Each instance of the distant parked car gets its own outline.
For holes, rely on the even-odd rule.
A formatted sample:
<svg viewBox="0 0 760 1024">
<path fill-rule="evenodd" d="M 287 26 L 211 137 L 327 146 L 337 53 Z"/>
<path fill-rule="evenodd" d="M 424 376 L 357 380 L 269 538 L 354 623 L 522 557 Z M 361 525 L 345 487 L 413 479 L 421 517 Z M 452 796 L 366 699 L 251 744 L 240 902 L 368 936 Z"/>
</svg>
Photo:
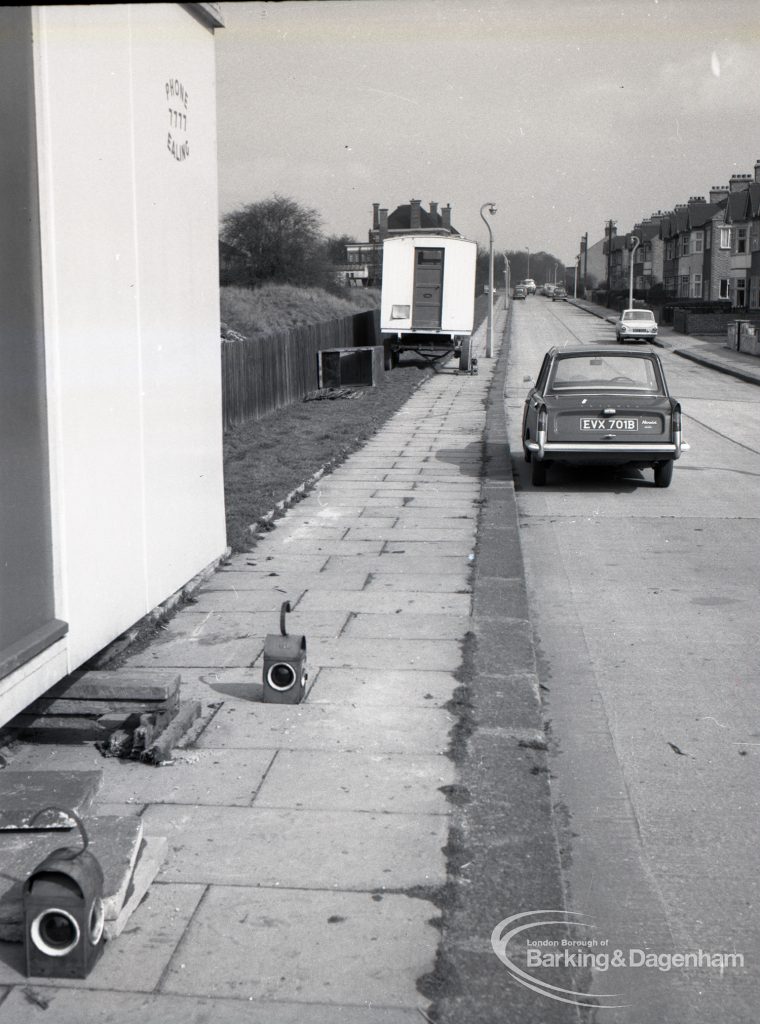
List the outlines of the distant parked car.
<svg viewBox="0 0 760 1024">
<path fill-rule="evenodd" d="M 554 348 L 546 353 L 536 382 L 529 392 L 524 407 L 522 438 L 525 460 L 531 464 L 531 479 L 534 486 L 544 486 L 548 467 L 555 463 L 573 466 L 588 464 L 624 465 L 630 463 L 653 468 L 656 487 L 668 487 L 672 478 L 674 462 L 689 446 L 681 437 L 681 406 L 669 393 L 659 355 L 650 350 L 608 348 Z"/>
<path fill-rule="evenodd" d="M 554 289 L 554 285 L 550 283 L 546 283 L 541 286 L 541 294 L 547 297 L 551 297 Z"/>
<path fill-rule="evenodd" d="M 566 289 L 562 286 L 555 286 L 552 295 L 552 300 L 555 301 L 558 299 L 564 299 L 566 296 Z"/>
<path fill-rule="evenodd" d="M 527 291 L 524 285 L 520 284 L 514 287 L 513 295 L 513 299 L 520 299 L 525 300 L 527 295 Z"/>
<path fill-rule="evenodd" d="M 654 314 L 650 309 L 624 309 L 615 324 L 616 341 L 620 342 L 652 339 L 656 337 L 658 332 L 658 327 Z"/>
<path fill-rule="evenodd" d="M 523 280 L 522 284 L 526 289 L 527 294 L 535 294 L 537 287 L 534 279 L 527 278 Z"/>
</svg>

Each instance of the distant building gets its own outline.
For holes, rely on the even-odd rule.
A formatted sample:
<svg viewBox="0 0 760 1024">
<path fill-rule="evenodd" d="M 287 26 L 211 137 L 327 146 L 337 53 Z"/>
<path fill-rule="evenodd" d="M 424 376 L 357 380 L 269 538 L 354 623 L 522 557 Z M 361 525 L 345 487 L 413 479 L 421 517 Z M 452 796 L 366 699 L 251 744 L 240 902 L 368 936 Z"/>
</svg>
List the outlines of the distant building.
<svg viewBox="0 0 760 1024">
<path fill-rule="evenodd" d="M 348 283 L 368 287 L 380 287 L 382 282 L 382 245 L 386 237 L 404 234 L 429 234 L 458 235 L 459 233 L 451 224 L 451 204 L 439 210 L 437 202 L 430 202 L 428 211 L 424 209 L 420 200 L 412 199 L 409 203 L 398 206 L 391 214 L 378 203 L 373 203 L 373 218 L 367 242 L 354 242 L 346 244 L 346 264 L 336 268 L 336 272 Z"/>
</svg>

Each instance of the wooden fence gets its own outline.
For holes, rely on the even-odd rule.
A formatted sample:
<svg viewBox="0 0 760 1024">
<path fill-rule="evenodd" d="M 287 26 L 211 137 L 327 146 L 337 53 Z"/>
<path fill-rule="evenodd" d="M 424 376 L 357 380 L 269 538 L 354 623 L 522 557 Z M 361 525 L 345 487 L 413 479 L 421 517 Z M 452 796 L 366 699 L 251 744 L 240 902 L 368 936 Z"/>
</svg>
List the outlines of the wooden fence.
<svg viewBox="0 0 760 1024">
<path fill-rule="evenodd" d="M 249 420 L 256 419 L 297 401 L 318 388 L 318 350 L 379 344 L 379 310 L 370 310 L 359 314 L 251 339 L 225 340 L 221 344 L 222 354 L 223 424 L 225 431 Z"/>
</svg>

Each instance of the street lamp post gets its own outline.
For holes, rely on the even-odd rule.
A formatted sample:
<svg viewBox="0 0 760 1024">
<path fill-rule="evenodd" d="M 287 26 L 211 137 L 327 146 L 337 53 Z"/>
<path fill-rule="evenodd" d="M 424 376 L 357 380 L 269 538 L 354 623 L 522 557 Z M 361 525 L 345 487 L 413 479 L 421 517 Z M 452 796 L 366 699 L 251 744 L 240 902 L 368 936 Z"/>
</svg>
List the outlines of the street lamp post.
<svg viewBox="0 0 760 1024">
<path fill-rule="evenodd" d="M 631 236 L 631 241 L 633 244 L 630 254 L 629 288 L 629 302 L 628 307 L 629 309 L 633 308 L 633 281 L 634 259 L 634 255 L 640 243 L 638 236 Z"/>
<path fill-rule="evenodd" d="M 530 279 L 530 251 L 529 247 L 526 247 L 527 255 L 527 264 L 526 279 Z"/>
<path fill-rule="evenodd" d="M 579 273 L 580 255 L 575 256 L 574 292 L 574 298 L 577 299 L 578 283 Z"/>
<path fill-rule="evenodd" d="M 505 263 L 505 286 L 504 309 L 508 308 L 509 295 L 511 283 L 511 269 L 506 251 L 504 255 Z"/>
<path fill-rule="evenodd" d="M 493 234 L 489 223 L 483 215 L 483 211 L 487 208 L 490 215 L 494 215 L 497 211 L 495 204 L 491 203 L 485 203 L 481 206 L 480 213 L 481 218 L 486 225 L 489 235 L 489 283 L 487 341 L 485 354 L 486 358 L 491 358 L 493 351 L 493 290 L 494 286 L 493 273 Z"/>
</svg>

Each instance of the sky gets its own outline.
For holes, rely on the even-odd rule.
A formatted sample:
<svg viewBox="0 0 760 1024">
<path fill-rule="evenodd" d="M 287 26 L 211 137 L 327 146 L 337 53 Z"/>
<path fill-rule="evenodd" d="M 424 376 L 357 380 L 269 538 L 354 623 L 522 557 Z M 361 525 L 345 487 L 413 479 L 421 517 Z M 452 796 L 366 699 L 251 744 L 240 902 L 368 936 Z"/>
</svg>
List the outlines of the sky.
<svg viewBox="0 0 760 1024">
<path fill-rule="evenodd" d="M 489 232 L 480 213 L 484 203 L 494 203 L 498 212 L 487 218 L 496 250 L 547 251 L 572 266 L 583 234 L 594 244 L 611 218 L 621 234 L 652 212 L 669 209 L 728 181 L 734 173 L 753 174 L 760 151 L 760 5 L 754 0 L 394 0 L 255 0 L 220 4 L 226 27 L 216 32 L 218 142 L 220 215 L 278 193 L 318 212 L 324 233 L 366 240 L 375 201 L 390 211 L 413 198 L 452 206 L 452 225 L 487 248 Z"/>
</svg>

